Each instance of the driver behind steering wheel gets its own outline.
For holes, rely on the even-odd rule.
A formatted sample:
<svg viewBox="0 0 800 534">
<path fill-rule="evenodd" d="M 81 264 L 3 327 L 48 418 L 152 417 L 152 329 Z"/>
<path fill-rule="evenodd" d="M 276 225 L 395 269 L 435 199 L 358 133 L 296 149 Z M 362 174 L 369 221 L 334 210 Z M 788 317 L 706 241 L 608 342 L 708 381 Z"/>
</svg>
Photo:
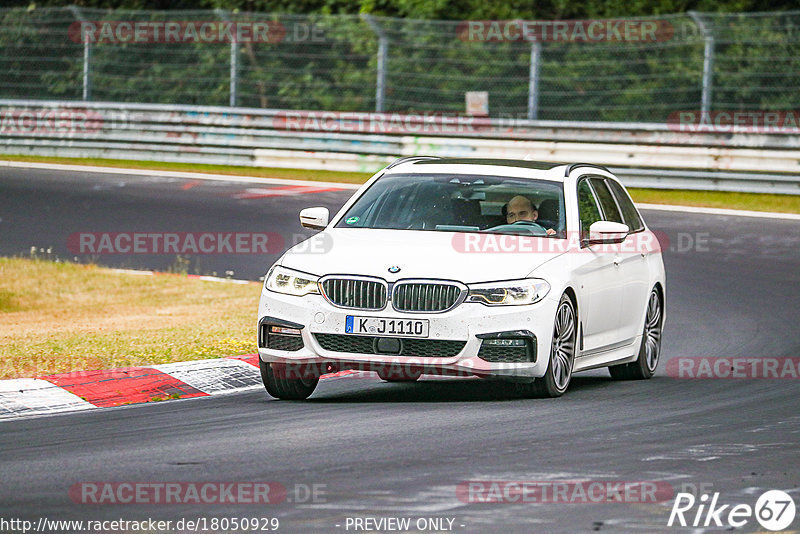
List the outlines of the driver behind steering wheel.
<svg viewBox="0 0 800 534">
<path fill-rule="evenodd" d="M 506 218 L 508 224 L 512 224 L 519 221 L 535 222 L 539 215 L 536 207 L 528 198 L 518 195 L 510 199 L 502 208 L 502 213 Z M 548 228 L 546 231 L 547 235 L 553 235 L 557 233 L 554 229 Z"/>
</svg>

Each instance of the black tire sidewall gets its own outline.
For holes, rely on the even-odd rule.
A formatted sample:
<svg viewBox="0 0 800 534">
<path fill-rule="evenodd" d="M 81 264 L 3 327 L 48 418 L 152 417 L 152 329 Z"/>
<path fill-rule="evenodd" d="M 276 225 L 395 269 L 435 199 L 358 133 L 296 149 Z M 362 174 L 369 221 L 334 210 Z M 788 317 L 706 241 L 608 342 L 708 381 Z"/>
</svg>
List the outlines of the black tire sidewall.
<svg viewBox="0 0 800 534">
<path fill-rule="evenodd" d="M 569 378 L 563 389 L 559 389 L 556 384 L 553 367 L 554 352 L 551 344 L 551 349 L 548 358 L 548 368 L 543 377 L 534 382 L 534 384 L 539 383 L 539 393 L 544 396 L 555 397 L 563 395 L 567 390 L 571 382 L 572 374 L 572 368 L 574 368 L 575 354 L 575 349 L 577 338 L 577 319 L 575 309 L 575 305 L 565 292 L 559 301 L 553 326 L 553 341 L 555 341 L 555 320 L 557 320 L 558 312 L 565 301 L 569 305 L 572 311 L 573 325 L 573 351 Z"/>
<path fill-rule="evenodd" d="M 656 361 L 654 367 L 650 369 L 647 362 L 647 353 L 646 349 L 647 335 L 647 325 L 648 319 L 647 314 L 649 310 L 649 301 L 655 293 L 659 308 L 659 329 L 663 323 L 663 307 L 659 293 L 657 289 L 653 288 L 648 297 L 646 312 L 640 349 L 637 361 L 643 378 L 649 378 L 654 375 L 660 361 L 660 345 L 661 341 L 659 337 L 659 353 Z"/>
<path fill-rule="evenodd" d="M 275 398 L 287 400 L 304 400 L 312 394 L 318 384 L 319 378 L 304 380 L 298 378 L 292 379 L 284 377 L 278 376 L 273 369 L 273 364 L 267 363 L 259 358 L 259 368 L 261 373 L 262 381 L 268 394 Z"/>
</svg>

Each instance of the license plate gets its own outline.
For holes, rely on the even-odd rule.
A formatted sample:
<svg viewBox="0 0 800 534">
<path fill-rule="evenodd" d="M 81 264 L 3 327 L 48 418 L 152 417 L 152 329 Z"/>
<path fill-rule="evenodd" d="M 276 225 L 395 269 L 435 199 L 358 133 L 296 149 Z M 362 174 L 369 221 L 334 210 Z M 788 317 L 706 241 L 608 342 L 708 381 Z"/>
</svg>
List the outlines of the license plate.
<svg viewBox="0 0 800 534">
<path fill-rule="evenodd" d="M 345 333 L 351 334 L 375 335 L 393 337 L 417 337 L 424 338 L 428 337 L 429 327 L 429 320 L 364 317 L 348 315 L 346 318 Z"/>
</svg>

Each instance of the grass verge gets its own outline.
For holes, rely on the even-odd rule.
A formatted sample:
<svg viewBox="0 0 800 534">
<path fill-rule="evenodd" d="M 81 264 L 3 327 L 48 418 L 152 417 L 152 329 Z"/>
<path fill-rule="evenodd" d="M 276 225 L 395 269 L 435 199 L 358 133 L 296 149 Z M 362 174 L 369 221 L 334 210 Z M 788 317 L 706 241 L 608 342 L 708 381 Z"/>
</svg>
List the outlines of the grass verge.
<svg viewBox="0 0 800 534">
<path fill-rule="evenodd" d="M 629 192 L 636 203 L 646 203 L 676 205 L 717 208 L 784 213 L 800 213 L 800 195 L 790 195 L 703 191 L 644 189 L 630 188 Z"/>
<path fill-rule="evenodd" d="M 0 354 L 0 379 L 39 376 L 54 373 L 154 364 L 228 356 L 255 352 L 255 318 L 260 286 L 255 283 L 245 285 L 209 282 L 180 276 L 134 276 L 91 265 L 52 262 L 38 259 L 0 258 Z"/>
<path fill-rule="evenodd" d="M 263 177 L 362 184 L 369 178 L 372 174 L 334 171 L 269 168 L 160 162 L 90 158 L 67 158 L 28 156 L 8 156 L 0 155 L 0 159 L 14 161 L 103 166 L 155 170 L 195 172 Z M 666 204 L 757 211 L 792 213 L 800 213 L 800 195 L 788 195 L 703 191 L 648 189 L 629 188 L 633 201 L 640 203 Z"/>
</svg>

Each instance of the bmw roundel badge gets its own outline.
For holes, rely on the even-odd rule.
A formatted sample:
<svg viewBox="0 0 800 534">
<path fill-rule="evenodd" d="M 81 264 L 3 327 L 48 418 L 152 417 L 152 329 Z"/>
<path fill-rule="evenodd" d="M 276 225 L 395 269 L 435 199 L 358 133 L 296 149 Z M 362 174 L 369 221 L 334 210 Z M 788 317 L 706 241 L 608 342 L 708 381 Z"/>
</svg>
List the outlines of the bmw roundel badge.
<svg viewBox="0 0 800 534">
<path fill-rule="evenodd" d="M 401 269 L 400 267 L 395 265 L 388 268 L 388 271 L 391 273 L 398 273 Z"/>
</svg>

